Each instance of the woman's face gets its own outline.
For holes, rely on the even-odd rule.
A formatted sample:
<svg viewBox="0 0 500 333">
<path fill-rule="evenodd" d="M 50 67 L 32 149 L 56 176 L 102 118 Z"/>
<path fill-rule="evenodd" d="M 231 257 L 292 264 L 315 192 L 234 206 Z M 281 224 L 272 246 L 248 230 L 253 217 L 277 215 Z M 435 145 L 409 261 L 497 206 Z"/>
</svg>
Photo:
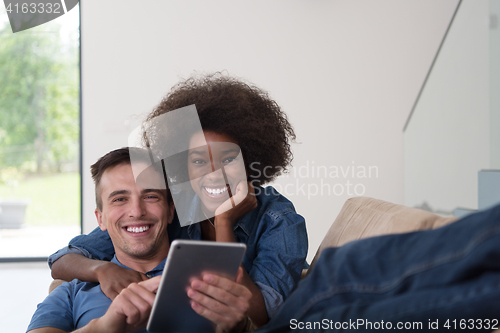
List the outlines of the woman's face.
<svg viewBox="0 0 500 333">
<path fill-rule="evenodd" d="M 188 169 L 191 185 L 196 194 L 199 196 L 203 204 L 205 212 L 212 216 L 216 209 L 233 195 L 239 182 L 246 181 L 246 173 L 240 149 L 236 141 L 227 135 L 208 131 L 202 132 L 200 131 L 191 137 L 188 156 Z"/>
</svg>

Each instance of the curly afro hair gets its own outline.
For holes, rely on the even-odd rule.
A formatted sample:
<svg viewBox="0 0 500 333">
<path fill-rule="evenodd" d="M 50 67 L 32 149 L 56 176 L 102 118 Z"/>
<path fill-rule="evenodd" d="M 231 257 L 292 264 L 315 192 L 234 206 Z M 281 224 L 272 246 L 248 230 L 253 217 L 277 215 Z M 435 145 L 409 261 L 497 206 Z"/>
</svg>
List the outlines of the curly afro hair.
<svg viewBox="0 0 500 333">
<path fill-rule="evenodd" d="M 194 104 L 196 108 L 203 131 L 210 131 L 220 134 L 224 134 L 236 140 L 241 149 L 249 181 L 256 186 L 265 184 L 273 180 L 286 170 L 293 158 L 290 144 L 296 137 L 294 131 L 285 114 L 274 100 L 270 98 L 267 92 L 253 85 L 220 73 L 188 78 L 176 84 L 147 117 L 146 122 L 150 121 L 159 116 L 171 111 Z M 158 134 L 156 140 L 167 140 L 169 138 Z"/>
</svg>

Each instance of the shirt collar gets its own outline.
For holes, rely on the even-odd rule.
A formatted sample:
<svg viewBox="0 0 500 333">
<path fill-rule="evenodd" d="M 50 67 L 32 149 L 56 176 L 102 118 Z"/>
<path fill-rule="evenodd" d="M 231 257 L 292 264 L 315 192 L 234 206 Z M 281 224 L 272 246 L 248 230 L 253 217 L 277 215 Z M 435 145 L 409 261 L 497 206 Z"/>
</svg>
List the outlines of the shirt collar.
<svg viewBox="0 0 500 333">
<path fill-rule="evenodd" d="M 161 262 L 154 268 L 145 274 L 146 275 L 157 276 L 155 275 L 161 274 L 161 273 L 163 270 L 166 262 L 166 258 Z M 116 253 L 112 258 L 111 262 L 116 264 L 121 267 L 131 270 L 133 270 L 127 266 L 120 263 L 116 257 Z"/>
</svg>

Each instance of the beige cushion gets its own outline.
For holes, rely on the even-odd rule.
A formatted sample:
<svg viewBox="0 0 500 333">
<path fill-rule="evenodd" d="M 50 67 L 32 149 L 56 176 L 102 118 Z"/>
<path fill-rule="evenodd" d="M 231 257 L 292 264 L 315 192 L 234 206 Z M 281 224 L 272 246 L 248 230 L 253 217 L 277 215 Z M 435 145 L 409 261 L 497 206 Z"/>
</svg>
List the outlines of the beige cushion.
<svg viewBox="0 0 500 333">
<path fill-rule="evenodd" d="M 329 247 L 337 247 L 354 240 L 380 235 L 398 233 L 404 233 L 413 231 L 438 228 L 458 219 L 454 217 L 444 217 L 425 211 L 419 209 L 406 207 L 376 199 L 365 197 L 356 197 L 348 199 L 322 241 L 308 271 L 310 272 L 312 268 L 318 259 L 323 249 Z M 500 329 L 496 329 L 493 333 L 500 333 Z M 307 272 L 305 270 L 302 275 L 305 276 Z"/>
<path fill-rule="evenodd" d="M 354 240 L 375 236 L 387 234 L 401 233 L 436 228 L 444 225 L 456 220 L 456 217 L 444 217 L 425 211 L 366 197 L 355 197 L 347 200 L 322 241 L 314 258 L 309 269 L 309 272 L 318 259 L 323 249 L 329 247 L 337 247 Z"/>
<path fill-rule="evenodd" d="M 60 279 L 54 279 L 51 283 L 49 287 L 49 294 L 56 288 L 63 283 L 67 281 L 65 281 Z"/>
</svg>

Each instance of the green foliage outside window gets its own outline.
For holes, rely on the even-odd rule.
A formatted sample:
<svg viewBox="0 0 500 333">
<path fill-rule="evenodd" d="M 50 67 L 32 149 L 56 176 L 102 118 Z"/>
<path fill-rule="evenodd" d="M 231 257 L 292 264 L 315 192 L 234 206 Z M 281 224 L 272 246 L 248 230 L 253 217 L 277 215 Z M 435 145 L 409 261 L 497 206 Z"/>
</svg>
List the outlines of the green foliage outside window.
<svg viewBox="0 0 500 333">
<path fill-rule="evenodd" d="M 79 118 L 78 36 L 62 37 L 60 25 L 52 23 L 14 34 L 7 24 L 0 28 L 0 171 L 13 173 L 12 167 L 22 173 L 46 173 L 61 172 L 64 165 L 77 159 L 78 151 Z M 0 174 L 0 179 L 8 176 Z"/>
</svg>

